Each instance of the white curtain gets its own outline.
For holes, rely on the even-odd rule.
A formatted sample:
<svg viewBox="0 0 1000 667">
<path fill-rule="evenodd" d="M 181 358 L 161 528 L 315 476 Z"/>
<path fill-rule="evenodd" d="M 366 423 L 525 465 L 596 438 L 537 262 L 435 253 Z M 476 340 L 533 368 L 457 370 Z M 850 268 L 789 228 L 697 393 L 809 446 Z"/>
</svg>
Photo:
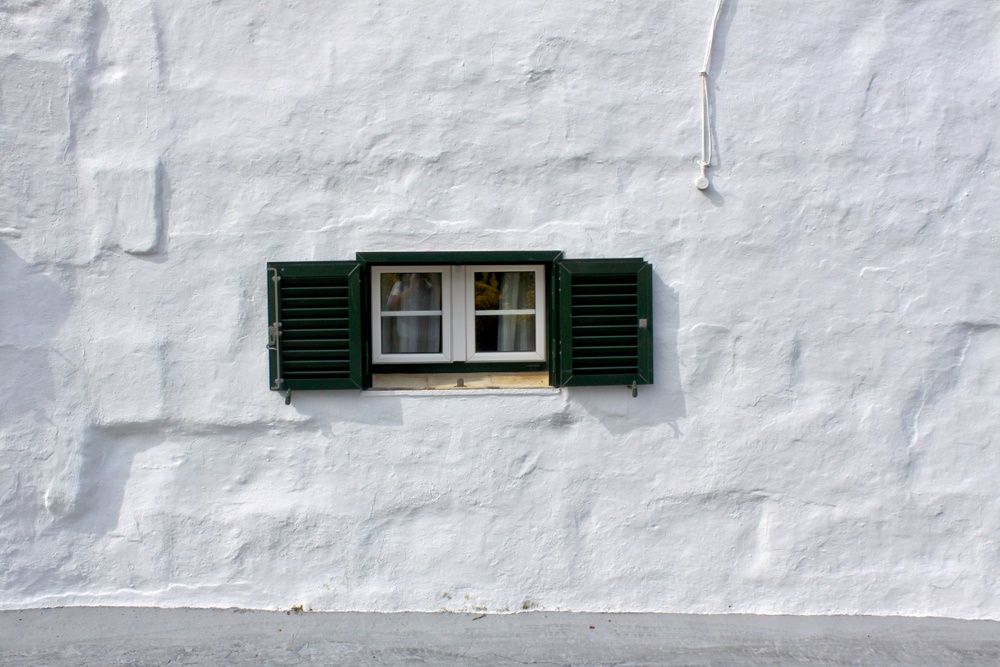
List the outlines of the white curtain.
<svg viewBox="0 0 1000 667">
<path fill-rule="evenodd" d="M 519 315 L 500 315 L 498 326 L 498 352 L 534 350 L 533 316 Z M 522 309 L 527 307 L 527 297 L 535 273 L 521 272 L 503 272 L 500 285 L 501 291 L 499 308 L 501 311 Z"/>
<path fill-rule="evenodd" d="M 400 313 L 390 317 L 383 318 L 383 353 L 435 353 L 441 351 L 441 332 L 442 324 L 440 315 L 404 315 L 408 311 L 441 311 L 441 279 L 438 273 L 424 273 L 422 274 L 404 274 L 392 287 L 386 299 L 383 311 Z"/>
</svg>

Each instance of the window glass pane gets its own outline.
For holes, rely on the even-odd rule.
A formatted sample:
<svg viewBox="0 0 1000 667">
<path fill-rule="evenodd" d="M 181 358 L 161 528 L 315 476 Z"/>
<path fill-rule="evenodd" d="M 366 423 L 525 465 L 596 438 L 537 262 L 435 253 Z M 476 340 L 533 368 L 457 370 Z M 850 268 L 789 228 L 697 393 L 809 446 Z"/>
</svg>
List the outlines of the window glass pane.
<svg viewBox="0 0 1000 667">
<path fill-rule="evenodd" d="M 415 273 L 407 271 L 402 273 L 381 273 L 379 280 L 379 297 L 382 312 L 381 323 L 382 354 L 407 354 L 440 353 L 442 344 L 442 325 L 441 294 L 442 276 L 440 272 Z"/>
<path fill-rule="evenodd" d="M 504 310 L 535 309 L 535 273 L 531 271 L 508 271 L 506 272 L 476 272 L 474 277 L 475 283 L 475 310 Z"/>
<path fill-rule="evenodd" d="M 535 315 L 501 315 L 476 315 L 475 320 L 475 334 L 476 352 L 518 352 L 535 351 Z"/>
<path fill-rule="evenodd" d="M 382 354 L 431 353 L 442 353 L 442 316 L 411 316 L 383 314 L 381 320 Z"/>
<path fill-rule="evenodd" d="M 441 311 L 442 285 L 442 273 L 408 273 L 381 273 L 380 284 L 381 309 L 383 313 L 391 311 Z"/>
</svg>

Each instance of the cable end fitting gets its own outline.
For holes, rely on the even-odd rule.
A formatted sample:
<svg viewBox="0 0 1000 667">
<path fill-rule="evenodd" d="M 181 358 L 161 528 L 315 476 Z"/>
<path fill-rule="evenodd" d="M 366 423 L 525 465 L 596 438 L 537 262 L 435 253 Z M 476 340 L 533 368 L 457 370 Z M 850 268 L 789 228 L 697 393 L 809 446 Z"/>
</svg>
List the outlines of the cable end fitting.
<svg viewBox="0 0 1000 667">
<path fill-rule="evenodd" d="M 697 189 L 704 191 L 709 187 L 710 183 L 707 174 L 707 169 L 709 165 L 704 162 L 699 162 L 700 174 L 695 183 Z"/>
</svg>

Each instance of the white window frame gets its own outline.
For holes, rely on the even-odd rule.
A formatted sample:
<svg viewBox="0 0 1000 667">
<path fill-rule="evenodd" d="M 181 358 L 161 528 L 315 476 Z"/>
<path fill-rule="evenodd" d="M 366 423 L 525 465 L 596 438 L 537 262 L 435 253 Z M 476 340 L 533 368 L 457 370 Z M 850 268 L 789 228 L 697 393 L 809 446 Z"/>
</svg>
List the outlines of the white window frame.
<svg viewBox="0 0 1000 667">
<path fill-rule="evenodd" d="M 545 273 L 544 266 L 534 265 L 466 265 L 466 332 L 467 362 L 544 361 L 546 357 L 547 324 L 546 319 L 545 282 Z M 501 352 L 476 352 L 475 339 L 475 318 L 478 313 L 475 308 L 475 280 L 474 276 L 476 272 L 534 272 L 535 286 L 535 308 L 512 311 L 501 311 L 511 314 L 530 314 L 535 316 L 535 349 L 531 351 Z M 482 314 L 490 314 L 498 311 L 481 311 Z"/>
<path fill-rule="evenodd" d="M 371 274 L 372 282 L 371 294 L 372 320 L 372 363 L 428 363 L 453 361 L 452 351 L 453 329 L 451 312 L 453 301 L 451 289 L 452 285 L 452 267 L 444 265 L 408 265 L 404 266 L 384 266 L 372 267 Z M 386 273 L 440 273 L 442 277 L 441 286 L 441 353 L 382 353 L 382 330 L 383 314 L 381 308 L 381 276 Z M 396 317 L 406 316 L 437 315 L 437 311 L 412 311 L 404 316 L 395 311 L 391 316 Z"/>
<path fill-rule="evenodd" d="M 371 267 L 371 302 L 372 324 L 371 335 L 372 363 L 393 363 L 397 364 L 455 362 L 523 362 L 546 361 L 547 313 L 545 271 L 545 265 L 462 264 L 458 265 L 384 265 Z M 442 353 L 382 353 L 381 276 L 386 273 L 409 273 L 440 273 L 442 277 Z M 475 352 L 475 298 L 474 273 L 491 272 L 535 272 L 535 308 L 530 310 L 526 309 L 522 313 L 535 315 L 535 350 L 527 352 Z"/>
</svg>

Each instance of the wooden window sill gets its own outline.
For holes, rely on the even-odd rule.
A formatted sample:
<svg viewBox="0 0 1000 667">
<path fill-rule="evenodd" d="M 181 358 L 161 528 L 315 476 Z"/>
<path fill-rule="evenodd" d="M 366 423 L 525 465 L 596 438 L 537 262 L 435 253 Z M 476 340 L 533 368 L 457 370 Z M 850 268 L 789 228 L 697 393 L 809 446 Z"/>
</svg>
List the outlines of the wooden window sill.
<svg viewBox="0 0 1000 667">
<path fill-rule="evenodd" d="M 477 373 L 391 374 L 373 374 L 371 390 L 452 390 L 497 389 L 530 389 L 549 388 L 549 373 L 544 372 L 506 373 Z"/>
</svg>

